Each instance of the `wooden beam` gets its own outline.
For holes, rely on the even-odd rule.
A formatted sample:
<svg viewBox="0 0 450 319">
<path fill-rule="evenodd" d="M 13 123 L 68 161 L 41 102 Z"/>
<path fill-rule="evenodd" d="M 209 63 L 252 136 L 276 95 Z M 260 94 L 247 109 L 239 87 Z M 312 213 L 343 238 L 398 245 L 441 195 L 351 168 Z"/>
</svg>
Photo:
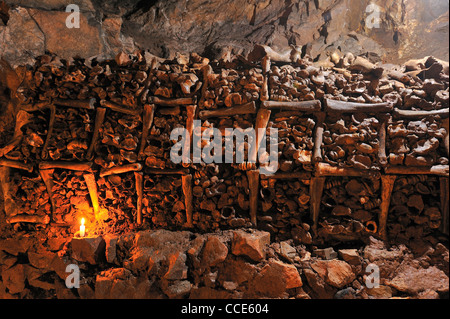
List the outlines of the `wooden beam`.
<svg viewBox="0 0 450 319">
<path fill-rule="evenodd" d="M 321 102 L 318 100 L 308 100 L 306 101 L 263 101 L 261 104 L 261 108 L 268 109 L 277 109 L 289 111 L 315 112 L 321 111 Z"/>
<path fill-rule="evenodd" d="M 39 163 L 39 169 L 43 170 L 47 169 L 51 169 L 58 168 L 71 170 L 80 171 L 92 171 L 93 162 L 75 162 L 57 161 L 53 161 L 51 162 L 43 162 Z"/>
<path fill-rule="evenodd" d="M 386 113 L 392 111 L 393 107 L 391 103 L 387 102 L 381 103 L 361 103 L 344 101 L 325 99 L 325 111 L 330 112 L 353 113 L 357 112 L 359 113 L 363 112 L 372 113 Z"/>
<path fill-rule="evenodd" d="M 432 175 L 449 176 L 449 165 L 434 165 L 436 166 L 426 167 L 404 166 L 390 166 L 385 168 L 385 174 L 393 174 L 402 175 L 406 174 L 411 175 L 409 174 L 420 175 Z"/>
<path fill-rule="evenodd" d="M 381 200 L 379 217 L 378 226 L 378 234 L 383 240 L 387 240 L 387 221 L 390 203 L 391 196 L 392 192 L 395 182 L 397 175 L 382 175 L 381 178 Z"/>
<path fill-rule="evenodd" d="M 313 223 L 312 227 L 313 235 L 317 237 L 318 217 L 319 219 L 320 208 L 323 190 L 326 178 L 324 177 L 312 177 L 310 183 L 310 216 Z"/>
<path fill-rule="evenodd" d="M 420 110 L 401 110 L 397 108 L 395 108 L 393 112 L 393 116 L 396 118 L 407 119 L 420 119 L 429 116 L 439 115 L 443 118 L 448 118 L 449 116 L 449 108 L 445 108 L 443 109 L 426 111 Z"/>
</svg>

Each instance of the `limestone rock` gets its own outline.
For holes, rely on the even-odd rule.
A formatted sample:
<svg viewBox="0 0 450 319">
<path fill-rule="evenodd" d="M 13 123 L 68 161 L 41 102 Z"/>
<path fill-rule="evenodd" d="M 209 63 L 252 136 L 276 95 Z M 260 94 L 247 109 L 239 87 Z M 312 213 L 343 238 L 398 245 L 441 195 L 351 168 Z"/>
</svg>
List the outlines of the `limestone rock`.
<svg viewBox="0 0 450 319">
<path fill-rule="evenodd" d="M 335 259 L 333 260 L 317 260 L 311 264 L 311 268 L 318 273 L 321 278 L 325 280 L 325 282 L 334 287 L 338 288 L 342 288 L 347 285 L 351 283 L 356 277 L 352 270 L 350 265 L 344 261 Z"/>
<path fill-rule="evenodd" d="M 430 290 L 440 292 L 449 292 L 449 278 L 443 271 L 433 266 L 426 269 L 422 268 L 416 268 L 409 264 L 405 264 L 400 266 L 395 277 L 387 281 L 386 284 L 400 291 L 412 294 L 416 294 L 426 290 Z"/>
<path fill-rule="evenodd" d="M 165 275 L 164 274 L 164 279 L 175 280 L 180 280 L 185 279 L 187 278 L 187 274 L 188 268 L 186 265 L 186 254 L 180 252 L 176 252 L 169 257 L 169 268 Z"/>
<path fill-rule="evenodd" d="M 327 248 L 321 249 L 315 249 L 313 252 L 314 254 L 327 260 L 329 260 L 337 258 L 338 255 L 331 246 Z"/>
<path fill-rule="evenodd" d="M 289 260 L 294 260 L 294 258 L 297 254 L 295 248 L 290 245 L 285 241 L 284 241 L 280 243 L 280 254 L 284 257 Z"/>
<path fill-rule="evenodd" d="M 181 281 L 176 281 L 171 286 L 170 284 L 167 288 L 163 289 L 164 292 L 169 298 L 174 299 L 180 299 L 186 297 L 190 293 L 192 285 L 189 281 L 185 280 L 179 280 Z"/>
<path fill-rule="evenodd" d="M 365 289 L 368 295 L 375 299 L 388 299 L 392 297 L 392 291 L 391 287 L 383 285 L 379 285 L 378 287 L 368 288 Z"/>
<path fill-rule="evenodd" d="M 202 263 L 204 266 L 213 267 L 217 265 L 225 260 L 228 254 L 228 247 L 218 238 L 214 236 L 210 236 L 207 240 L 204 246 L 202 253 Z"/>
<path fill-rule="evenodd" d="M 9 238 L 1 240 L 0 241 L 0 250 L 2 250 L 12 255 L 16 256 L 20 253 L 24 253 L 28 250 L 32 243 L 31 239 L 27 237 L 24 237 L 20 238 Z"/>
<path fill-rule="evenodd" d="M 78 261 L 83 262 L 87 262 L 91 264 L 97 264 L 100 260 L 104 259 L 105 253 L 105 240 L 101 237 L 87 237 L 85 238 L 73 238 L 71 242 L 72 253 L 72 257 Z"/>
<path fill-rule="evenodd" d="M 26 277 L 25 273 L 25 269 L 24 265 L 20 264 L 16 265 L 3 271 L 2 272 L 2 277 L 4 285 L 8 288 L 10 294 L 14 294 L 22 292 L 25 288 L 25 281 Z"/>
<path fill-rule="evenodd" d="M 258 272 L 258 268 L 256 266 L 241 259 L 236 259 L 238 260 L 228 258 L 223 264 L 223 268 L 227 270 L 226 272 L 220 272 L 218 277 L 219 281 L 223 282 L 228 281 L 234 282 L 240 285 L 251 280 L 255 277 Z"/>
<path fill-rule="evenodd" d="M 146 278 L 138 278 L 132 275 L 130 271 L 124 268 L 111 268 L 113 269 L 106 270 L 97 275 L 95 285 L 95 299 L 123 299 L 144 298 L 148 298 L 151 285 L 150 281 Z"/>
<path fill-rule="evenodd" d="M 52 261 L 56 254 L 48 251 L 41 250 L 43 251 L 33 252 L 28 252 L 28 257 L 30 264 L 34 267 L 39 268 L 41 269 L 46 268 L 50 265 Z"/>
<path fill-rule="evenodd" d="M 287 289 L 302 287 L 303 284 L 299 273 L 297 269 L 294 265 L 284 263 L 280 261 L 270 258 L 268 263 L 261 270 L 252 280 L 249 284 L 248 291 L 247 290 L 248 297 L 266 297 L 270 298 L 287 297 Z"/>
<path fill-rule="evenodd" d="M 38 25 L 27 9 L 20 7 L 9 10 L 10 17 L 7 26 L 0 26 L 0 56 L 4 58 L 14 68 L 20 65 L 33 64 L 33 59 L 37 56 L 42 55 L 45 51 L 45 36 L 40 29 Z"/>
<path fill-rule="evenodd" d="M 115 261 L 117 253 L 117 245 L 118 237 L 110 234 L 108 234 L 104 236 L 104 238 L 106 246 L 105 248 L 106 260 L 108 263 L 112 263 Z"/>
<path fill-rule="evenodd" d="M 337 289 L 327 284 L 321 276 L 317 273 L 311 269 L 303 269 L 303 274 L 305 275 L 308 286 L 313 290 L 309 293 L 313 298 L 324 299 L 332 299 L 336 295 Z"/>
<path fill-rule="evenodd" d="M 355 249 L 342 249 L 338 251 L 340 253 L 339 254 L 343 260 L 352 265 L 358 265 L 361 263 L 359 255 L 357 250 Z"/>
<path fill-rule="evenodd" d="M 336 299 L 355 299 L 356 292 L 352 287 L 348 287 L 337 292 L 334 297 Z"/>
<path fill-rule="evenodd" d="M 262 231 L 254 231 L 250 233 L 246 232 L 242 230 L 238 230 L 233 232 L 232 246 L 232 254 L 239 256 L 244 255 L 257 262 L 265 258 L 265 250 L 266 246 L 270 244 L 270 233 Z"/>
<path fill-rule="evenodd" d="M 101 53 L 102 45 L 99 33 L 99 24 L 90 19 L 91 14 L 80 11 L 80 28 L 68 28 L 66 25 L 66 20 L 69 14 L 64 11 L 47 11 L 36 9 L 28 9 L 30 15 L 42 31 L 45 37 L 45 42 L 46 50 L 58 54 L 61 58 L 68 59 L 78 55 L 79 56 L 90 57 Z"/>
</svg>

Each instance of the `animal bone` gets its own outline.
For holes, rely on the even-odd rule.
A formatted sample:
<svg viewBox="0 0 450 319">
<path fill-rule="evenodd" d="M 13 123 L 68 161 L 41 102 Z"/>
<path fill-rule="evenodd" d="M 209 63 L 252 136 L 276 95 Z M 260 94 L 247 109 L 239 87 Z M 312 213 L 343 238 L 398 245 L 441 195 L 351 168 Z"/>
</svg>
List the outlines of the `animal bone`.
<svg viewBox="0 0 450 319">
<path fill-rule="evenodd" d="M 89 109 L 93 110 L 95 107 L 95 102 L 96 102 L 95 98 L 89 98 L 91 99 L 81 100 L 68 100 L 56 99 L 54 100 L 54 104 L 58 106 L 73 107 L 78 108 Z"/>
<path fill-rule="evenodd" d="M 143 111 L 139 110 L 136 110 L 130 109 L 123 105 L 118 104 L 114 102 L 105 100 L 101 100 L 100 103 L 101 106 L 105 107 L 117 112 L 127 114 L 134 115 L 138 115 Z"/>
<path fill-rule="evenodd" d="M 135 178 L 136 191 L 137 197 L 136 218 L 136 223 L 139 225 L 143 224 L 142 223 L 142 209 L 143 189 L 143 174 L 140 172 L 134 172 Z"/>
<path fill-rule="evenodd" d="M 193 196 L 192 179 L 192 175 L 188 174 L 186 175 L 182 175 L 182 187 L 185 200 L 186 218 L 186 223 L 185 227 L 189 228 L 193 227 L 193 217 L 192 219 L 193 213 Z"/>
<path fill-rule="evenodd" d="M 261 103 L 261 107 L 267 109 L 277 109 L 289 111 L 296 111 L 313 112 L 320 111 L 321 109 L 321 102 L 318 100 L 310 100 L 308 101 L 291 102 L 269 101 L 264 101 Z"/>
<path fill-rule="evenodd" d="M 343 112 L 354 113 L 360 112 L 367 113 L 386 113 L 392 111 L 393 107 L 391 103 L 387 102 L 381 103 L 361 103 L 342 101 L 327 99 L 325 99 L 325 111 Z"/>
<path fill-rule="evenodd" d="M 260 61 L 263 57 L 267 56 L 271 61 L 280 62 L 288 62 L 297 63 L 301 58 L 301 54 L 302 52 L 300 47 L 296 46 L 291 46 L 291 49 L 285 51 L 281 53 L 275 51 L 267 45 L 255 45 L 253 51 L 248 55 L 248 59 L 252 61 Z"/>
<path fill-rule="evenodd" d="M 162 106 L 174 107 L 179 106 L 192 105 L 196 103 L 195 99 L 193 98 L 186 98 L 168 99 L 164 99 L 154 96 L 153 96 L 149 98 L 149 103 L 154 104 L 156 104 Z"/>
<path fill-rule="evenodd" d="M 29 164 L 29 163 L 27 164 L 11 160 L 7 159 L 0 158 L 0 166 L 5 166 L 20 169 L 25 170 L 31 173 L 33 170 L 33 165 Z"/>
<path fill-rule="evenodd" d="M 94 211 L 94 215 L 97 217 L 99 213 L 100 209 L 98 200 L 98 196 L 97 185 L 94 174 L 93 173 L 89 173 L 87 174 L 83 174 L 84 179 L 86 183 L 86 185 L 89 191 L 90 196 Z"/>
<path fill-rule="evenodd" d="M 125 173 L 134 171 L 138 171 L 142 170 L 142 164 L 138 163 L 135 163 L 131 164 L 114 167 L 107 169 L 102 169 L 100 172 L 99 176 L 102 177 L 110 175 Z"/>
<path fill-rule="evenodd" d="M 205 119 L 211 117 L 225 117 L 243 114 L 256 114 L 256 108 L 255 103 L 256 102 L 252 101 L 251 102 L 244 104 L 231 107 L 214 110 L 204 110 L 199 112 L 199 116 L 201 119 Z"/>
<path fill-rule="evenodd" d="M 6 221 L 11 224 L 16 223 L 22 223 L 20 222 L 28 223 L 41 224 L 45 225 L 50 223 L 50 217 L 47 215 L 41 216 L 43 215 L 33 215 L 23 214 L 19 214 L 14 216 L 6 218 Z"/>
<path fill-rule="evenodd" d="M 144 112 L 143 125 L 141 138 L 140 145 L 138 153 L 138 159 L 141 160 L 144 158 L 144 152 L 145 144 L 147 140 L 148 134 L 153 123 L 154 112 L 155 110 L 155 105 L 151 104 L 145 104 L 144 107 Z"/>
<path fill-rule="evenodd" d="M 439 115 L 443 118 L 448 118 L 449 116 L 449 108 L 441 109 L 437 110 L 425 111 L 402 110 L 396 108 L 394 108 L 393 115 L 395 118 L 408 119 L 412 119 L 423 118 L 429 116 Z"/>
<path fill-rule="evenodd" d="M 257 219 L 258 196 L 259 180 L 259 171 L 257 170 L 249 170 L 251 171 L 247 171 L 247 175 L 250 193 L 249 192 L 250 202 L 249 200 L 250 206 L 250 219 L 254 227 L 256 227 Z"/>
<path fill-rule="evenodd" d="M 93 163 L 91 162 L 73 162 L 57 161 L 54 161 L 50 162 L 43 162 L 39 163 L 39 169 L 44 170 L 48 169 L 59 168 L 78 171 L 86 171 L 91 172 Z"/>
</svg>

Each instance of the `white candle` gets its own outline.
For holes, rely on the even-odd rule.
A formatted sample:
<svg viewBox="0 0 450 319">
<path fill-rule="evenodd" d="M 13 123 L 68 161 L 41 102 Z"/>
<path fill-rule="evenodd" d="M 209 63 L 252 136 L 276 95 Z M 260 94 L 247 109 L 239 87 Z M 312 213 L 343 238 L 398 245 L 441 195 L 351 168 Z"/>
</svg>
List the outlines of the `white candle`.
<svg viewBox="0 0 450 319">
<path fill-rule="evenodd" d="M 80 233 L 80 237 L 84 237 L 85 235 L 85 227 L 84 222 L 85 224 L 85 220 L 83 217 L 81 220 Z"/>
</svg>

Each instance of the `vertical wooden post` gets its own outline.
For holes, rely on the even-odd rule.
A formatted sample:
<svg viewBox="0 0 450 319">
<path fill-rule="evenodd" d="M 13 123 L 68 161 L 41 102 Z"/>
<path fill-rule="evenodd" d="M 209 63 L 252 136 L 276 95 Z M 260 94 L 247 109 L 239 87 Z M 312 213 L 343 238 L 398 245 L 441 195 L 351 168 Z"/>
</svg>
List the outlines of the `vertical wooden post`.
<svg viewBox="0 0 450 319">
<path fill-rule="evenodd" d="M 94 215 L 97 219 L 99 215 L 99 209 L 98 194 L 97 185 L 95 177 L 93 173 L 85 173 L 87 174 L 83 174 L 90 196 L 94 211 Z"/>
<path fill-rule="evenodd" d="M 265 101 L 269 100 L 269 93 L 268 80 L 271 62 L 270 64 L 270 58 L 266 55 L 262 60 L 261 65 L 262 63 L 262 69 L 264 78 L 263 80 L 263 84 L 261 89 L 260 98 L 261 101 Z"/>
<path fill-rule="evenodd" d="M 39 173 L 46 187 L 49 196 L 51 207 L 52 205 L 51 217 L 52 215 L 51 220 L 53 220 L 53 215 L 55 212 L 56 206 L 52 190 L 53 186 L 53 180 L 52 175 L 54 171 L 54 169 L 41 169 L 40 168 Z"/>
<path fill-rule="evenodd" d="M 47 148 L 52 134 L 53 134 L 54 122 L 55 121 L 56 109 L 55 105 L 52 104 L 47 107 L 50 109 L 50 116 L 48 129 L 46 139 L 42 149 L 41 156 L 42 159 L 45 160 L 48 158 Z"/>
<path fill-rule="evenodd" d="M 391 196 L 392 192 L 395 182 L 397 175 L 381 175 L 381 200 L 380 209 L 378 230 L 378 234 L 383 240 L 387 240 L 387 221 L 390 203 Z"/>
<path fill-rule="evenodd" d="M 324 177 L 312 177 L 310 183 L 310 216 L 313 222 L 312 230 L 315 237 L 317 234 L 317 228 L 320 209 L 322 195 L 325 182 L 326 178 Z"/>
<path fill-rule="evenodd" d="M 322 161 L 321 147 L 323 139 L 324 123 L 325 117 L 325 113 L 323 112 L 318 112 L 316 116 L 316 122 L 317 120 L 314 136 L 314 144 L 312 162 L 314 165 L 317 161 L 318 162 Z"/>
<path fill-rule="evenodd" d="M 90 161 L 91 160 L 92 160 L 93 155 L 93 151 L 97 142 L 99 136 L 99 132 L 104 120 L 106 111 L 106 108 L 104 108 L 100 107 L 96 109 L 96 113 L 94 125 L 94 129 L 92 138 L 90 146 L 86 154 L 86 159 Z"/>
<path fill-rule="evenodd" d="M 446 134 L 444 138 L 444 143 L 446 150 L 448 158 L 450 156 L 449 151 L 450 146 L 449 137 L 449 119 L 448 117 L 444 119 L 443 118 L 442 125 L 445 129 L 447 133 Z"/>
<path fill-rule="evenodd" d="M 381 166 L 384 167 L 387 165 L 386 148 L 386 124 L 390 116 L 386 115 L 381 115 L 381 123 L 378 134 L 379 138 L 378 153 L 378 160 Z"/>
<path fill-rule="evenodd" d="M 248 173 L 247 174 L 249 189 L 249 196 L 250 218 L 251 222 L 255 228 L 257 225 L 257 214 L 258 204 L 259 182 L 259 170 L 250 170 L 246 172 Z"/>
<path fill-rule="evenodd" d="M 257 112 L 255 127 L 256 139 L 254 147 L 251 147 L 251 152 L 249 155 L 249 162 L 254 163 L 256 163 L 259 149 L 262 139 L 265 135 L 266 134 L 260 134 L 260 129 L 265 130 L 269 121 L 271 112 L 269 109 L 259 109 L 258 114 Z"/>
<path fill-rule="evenodd" d="M 136 223 L 139 225 L 143 224 L 142 223 L 142 209 L 143 189 L 143 176 L 142 172 L 134 172 L 135 178 L 136 187 L 137 199 L 137 210 Z"/>
<path fill-rule="evenodd" d="M 140 145 L 138 153 L 138 159 L 140 160 L 144 159 L 144 155 L 143 153 L 146 145 L 148 134 L 152 125 L 154 116 L 155 106 L 154 104 L 145 104 L 144 107 L 143 124 L 141 138 Z"/>
<path fill-rule="evenodd" d="M 182 158 L 182 166 L 185 167 L 189 167 L 191 163 L 191 154 L 193 137 L 194 121 L 195 114 L 196 110 L 196 105 L 187 105 L 186 108 L 187 114 L 186 125 L 186 129 L 188 133 L 188 135 L 185 140 L 185 144 L 184 147 L 185 149 L 189 149 L 189 159 Z"/>
<path fill-rule="evenodd" d="M 182 188 L 184 196 L 185 202 L 186 218 L 186 222 L 185 227 L 190 228 L 194 227 L 193 226 L 193 201 L 192 180 L 192 175 L 190 174 L 185 174 L 187 175 L 182 175 Z"/>
<path fill-rule="evenodd" d="M 449 178 L 447 177 L 440 177 L 440 192 L 441 210 L 441 214 L 442 218 L 440 228 L 441 232 L 445 234 L 449 235 Z"/>
</svg>

